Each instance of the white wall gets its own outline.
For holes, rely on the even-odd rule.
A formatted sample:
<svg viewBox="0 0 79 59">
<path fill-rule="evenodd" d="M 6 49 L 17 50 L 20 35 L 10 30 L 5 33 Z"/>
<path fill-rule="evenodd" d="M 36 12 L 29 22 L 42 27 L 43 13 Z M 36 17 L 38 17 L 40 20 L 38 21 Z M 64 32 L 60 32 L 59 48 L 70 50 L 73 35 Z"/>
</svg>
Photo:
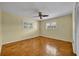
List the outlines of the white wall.
<svg viewBox="0 0 79 59">
<path fill-rule="evenodd" d="M 1 50 L 2 40 L 2 34 L 1 27 L 2 29 L 1 24 L 1 9 L 0 11 L 0 52 L 1 54 Z"/>
<path fill-rule="evenodd" d="M 76 7 L 75 12 L 75 17 L 74 15 L 75 19 L 75 37 L 76 35 L 75 40 L 75 47 L 77 55 L 79 56 L 79 3 L 74 7 Z"/>
<path fill-rule="evenodd" d="M 23 23 L 22 23 L 24 18 L 22 17 L 17 16 L 13 14 L 5 12 L 2 12 L 2 19 L 3 17 L 2 21 L 2 25 L 3 37 L 4 35 L 2 43 L 4 44 L 13 42 L 21 40 L 35 37 L 39 35 L 38 28 L 38 21 L 32 21 L 31 19 L 31 21 L 33 24 L 33 28 L 28 30 L 26 28 L 26 31 L 23 27 Z M 29 21 L 27 19 L 26 17 L 26 21 Z"/>
<path fill-rule="evenodd" d="M 45 20 L 41 21 L 41 27 L 42 31 L 41 29 L 41 35 L 46 37 L 58 39 L 60 40 L 72 42 L 72 26 L 73 28 L 72 23 L 72 14 L 64 16 L 63 16 L 52 19 Z M 46 30 L 46 23 L 48 23 L 49 22 L 56 22 L 57 24 L 57 28 L 53 30 Z"/>
</svg>

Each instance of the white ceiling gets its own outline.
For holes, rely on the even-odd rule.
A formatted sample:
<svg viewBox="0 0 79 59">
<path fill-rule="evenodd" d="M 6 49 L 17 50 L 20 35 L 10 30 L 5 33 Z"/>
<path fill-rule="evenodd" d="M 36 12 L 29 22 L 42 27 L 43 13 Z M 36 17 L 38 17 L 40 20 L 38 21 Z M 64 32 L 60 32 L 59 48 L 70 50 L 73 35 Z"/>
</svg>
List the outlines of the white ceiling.
<svg viewBox="0 0 79 59">
<path fill-rule="evenodd" d="M 38 12 L 40 11 L 44 13 L 42 14 L 48 14 L 49 16 L 50 17 L 45 17 L 42 19 L 47 19 L 56 17 L 66 15 L 72 13 L 73 7 L 75 3 L 73 2 L 2 2 L 4 3 L 1 2 L 0 4 L 3 8 L 4 11 L 9 12 L 10 12 L 19 16 L 23 16 L 23 17 L 31 19 L 39 19 L 39 17 L 34 17 L 37 16 L 38 16 Z"/>
</svg>

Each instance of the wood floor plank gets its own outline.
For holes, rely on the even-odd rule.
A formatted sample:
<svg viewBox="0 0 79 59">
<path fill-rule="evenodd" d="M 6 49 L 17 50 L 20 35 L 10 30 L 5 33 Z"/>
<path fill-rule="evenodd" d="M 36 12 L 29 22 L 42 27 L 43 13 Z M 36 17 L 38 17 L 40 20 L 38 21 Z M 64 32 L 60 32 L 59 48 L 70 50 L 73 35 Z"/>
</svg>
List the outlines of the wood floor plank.
<svg viewBox="0 0 79 59">
<path fill-rule="evenodd" d="M 72 44 L 71 42 L 67 42 L 55 39 L 53 39 L 45 37 L 40 36 L 38 37 L 33 38 L 20 41 L 12 43 L 7 44 L 2 46 L 2 50 L 1 55 L 4 56 L 72 56 L 76 54 L 73 53 Z"/>
</svg>

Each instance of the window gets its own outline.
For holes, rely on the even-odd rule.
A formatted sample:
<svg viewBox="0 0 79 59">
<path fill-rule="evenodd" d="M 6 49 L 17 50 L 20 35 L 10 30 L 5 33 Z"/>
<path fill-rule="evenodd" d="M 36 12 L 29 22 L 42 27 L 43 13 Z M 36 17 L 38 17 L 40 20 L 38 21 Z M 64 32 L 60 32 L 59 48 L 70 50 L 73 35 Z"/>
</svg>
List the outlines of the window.
<svg viewBox="0 0 79 59">
<path fill-rule="evenodd" d="M 46 29 L 55 29 L 56 27 L 56 22 L 48 22 L 50 23 L 46 23 Z"/>
<path fill-rule="evenodd" d="M 24 22 L 24 28 L 29 29 L 33 28 L 33 24 L 29 22 Z"/>
</svg>

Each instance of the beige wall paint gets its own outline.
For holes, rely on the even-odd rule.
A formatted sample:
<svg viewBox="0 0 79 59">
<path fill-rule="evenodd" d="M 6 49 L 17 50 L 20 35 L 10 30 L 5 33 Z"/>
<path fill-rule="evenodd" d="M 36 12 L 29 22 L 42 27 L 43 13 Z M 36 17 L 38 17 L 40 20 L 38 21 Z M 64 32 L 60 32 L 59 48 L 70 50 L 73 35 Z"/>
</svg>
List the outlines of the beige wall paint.
<svg viewBox="0 0 79 59">
<path fill-rule="evenodd" d="M 70 41 L 71 43 L 72 39 L 72 15 L 66 15 L 68 16 L 57 17 L 59 18 L 52 19 L 41 21 L 41 35 L 44 36 L 52 38 L 59 39 L 65 41 Z M 45 24 L 48 22 L 56 22 L 57 24 L 57 28 L 54 30 L 46 30 L 45 28 Z"/>
<path fill-rule="evenodd" d="M 2 24 L 3 37 L 4 35 L 3 40 L 2 44 L 3 42 L 3 44 L 17 41 L 24 39 L 32 38 L 38 36 L 39 35 L 38 28 L 38 21 L 32 21 L 33 25 L 34 28 L 28 30 L 23 28 L 23 23 L 22 25 L 23 21 L 23 17 L 16 16 L 16 15 L 5 12 L 2 12 L 2 19 L 3 17 Z M 27 18 L 26 21 L 28 21 Z"/>
<path fill-rule="evenodd" d="M 59 17 L 54 19 L 50 19 L 41 21 L 29 20 L 28 18 L 28 21 L 26 17 L 26 21 L 32 22 L 33 24 L 33 28 L 28 30 L 23 28 L 23 24 L 21 23 L 23 23 L 23 19 L 25 19 L 25 18 L 17 16 L 13 14 L 5 12 L 2 12 L 2 19 L 3 17 L 2 21 L 2 25 L 3 39 L 2 44 L 4 44 L 17 41 L 21 40 L 35 37 L 40 36 L 44 36 L 52 38 L 54 38 L 66 41 L 72 41 L 72 15 L 70 15 Z M 45 23 L 47 22 L 57 22 L 57 28 L 54 30 L 45 30 Z"/>
<path fill-rule="evenodd" d="M 2 41 L 2 36 L 1 25 L 1 9 L 0 11 L 0 51 L 1 53 L 1 49 Z"/>
</svg>

